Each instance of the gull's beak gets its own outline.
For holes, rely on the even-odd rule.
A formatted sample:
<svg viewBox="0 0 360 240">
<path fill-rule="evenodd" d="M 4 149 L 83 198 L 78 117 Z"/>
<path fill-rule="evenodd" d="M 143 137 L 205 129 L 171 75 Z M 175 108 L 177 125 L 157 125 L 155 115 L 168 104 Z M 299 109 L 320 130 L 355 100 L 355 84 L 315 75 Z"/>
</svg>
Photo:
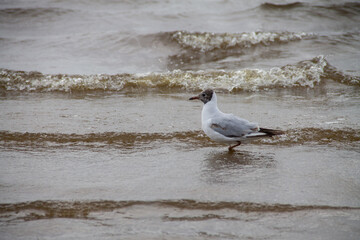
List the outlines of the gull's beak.
<svg viewBox="0 0 360 240">
<path fill-rule="evenodd" d="M 188 99 L 191 100 L 199 99 L 199 96 L 195 96 L 190 98 Z"/>
</svg>

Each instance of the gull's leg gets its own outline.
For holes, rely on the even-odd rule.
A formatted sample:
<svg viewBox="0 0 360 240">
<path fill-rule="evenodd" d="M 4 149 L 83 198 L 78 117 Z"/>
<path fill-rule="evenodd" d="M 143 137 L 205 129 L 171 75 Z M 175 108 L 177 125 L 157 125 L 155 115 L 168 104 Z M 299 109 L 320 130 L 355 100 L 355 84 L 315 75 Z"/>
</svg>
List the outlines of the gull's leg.
<svg viewBox="0 0 360 240">
<path fill-rule="evenodd" d="M 241 145 L 241 141 L 238 141 L 238 143 L 232 146 L 229 146 L 228 150 L 229 148 L 229 151 L 233 151 L 233 147 L 234 148 L 240 145 Z"/>
</svg>

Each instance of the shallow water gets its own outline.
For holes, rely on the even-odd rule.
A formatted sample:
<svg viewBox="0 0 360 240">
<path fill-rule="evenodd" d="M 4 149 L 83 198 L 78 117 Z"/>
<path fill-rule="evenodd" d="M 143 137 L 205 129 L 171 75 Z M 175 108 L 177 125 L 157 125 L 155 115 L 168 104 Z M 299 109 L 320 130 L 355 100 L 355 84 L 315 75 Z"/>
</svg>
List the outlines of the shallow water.
<svg viewBox="0 0 360 240">
<path fill-rule="evenodd" d="M 261 239 L 358 239 L 360 235 L 360 99 L 359 28 L 360 8 L 358 3 L 331 1 L 274 3 L 231 1 L 210 1 L 205 8 L 200 1 L 145 1 L 114 2 L 102 1 L 4 1 L 0 6 L 0 239 L 242 239 L 246 238 Z M 286 135 L 254 141 L 240 146 L 234 152 L 228 152 L 227 146 L 212 142 L 201 131 L 201 102 L 188 101 L 189 97 L 208 87 L 216 89 L 220 109 L 259 123 L 261 127 L 282 129 Z"/>
</svg>

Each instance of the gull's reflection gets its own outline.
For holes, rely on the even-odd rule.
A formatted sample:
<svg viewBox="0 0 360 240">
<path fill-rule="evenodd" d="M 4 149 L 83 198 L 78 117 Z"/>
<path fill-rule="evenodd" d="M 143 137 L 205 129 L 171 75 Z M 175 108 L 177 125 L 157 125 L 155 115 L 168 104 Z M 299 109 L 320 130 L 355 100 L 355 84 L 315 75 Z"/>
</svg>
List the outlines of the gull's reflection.
<svg viewBox="0 0 360 240">
<path fill-rule="evenodd" d="M 247 174 L 258 170 L 270 168 L 274 167 L 275 163 L 271 154 L 265 154 L 260 153 L 243 151 L 239 152 L 228 152 L 223 151 L 219 152 L 213 151 L 208 154 L 204 162 L 204 166 L 203 173 L 207 180 L 207 181 L 220 183 L 223 182 L 236 181 L 234 182 L 242 181 L 239 179 Z"/>
</svg>

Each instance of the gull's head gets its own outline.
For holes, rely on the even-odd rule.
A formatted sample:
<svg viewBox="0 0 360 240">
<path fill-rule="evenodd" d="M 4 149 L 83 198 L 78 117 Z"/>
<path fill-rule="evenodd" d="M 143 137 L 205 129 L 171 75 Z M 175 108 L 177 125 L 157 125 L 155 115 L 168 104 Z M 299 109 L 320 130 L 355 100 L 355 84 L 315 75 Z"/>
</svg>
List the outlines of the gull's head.
<svg viewBox="0 0 360 240">
<path fill-rule="evenodd" d="M 205 104 L 210 101 L 211 101 L 214 95 L 214 91 L 211 89 L 207 89 L 205 90 L 198 95 L 190 98 L 189 100 L 193 100 L 197 99 L 202 101 Z"/>
</svg>

